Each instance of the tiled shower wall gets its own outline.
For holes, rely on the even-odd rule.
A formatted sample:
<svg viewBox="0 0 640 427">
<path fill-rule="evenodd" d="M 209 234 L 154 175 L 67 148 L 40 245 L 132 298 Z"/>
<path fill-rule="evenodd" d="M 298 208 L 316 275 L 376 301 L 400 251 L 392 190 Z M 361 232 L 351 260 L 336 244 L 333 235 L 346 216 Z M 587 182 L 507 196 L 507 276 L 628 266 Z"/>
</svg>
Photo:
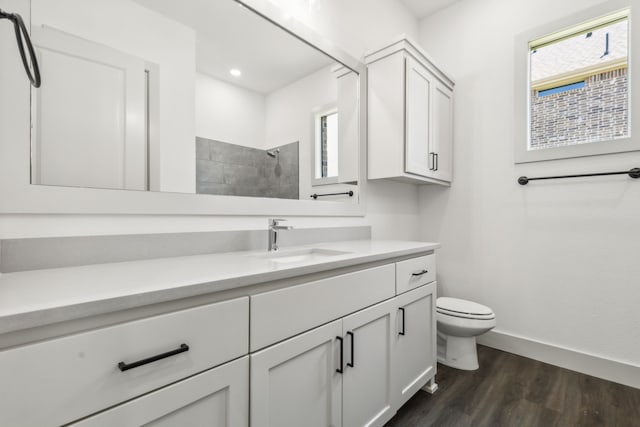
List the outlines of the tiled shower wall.
<svg viewBox="0 0 640 427">
<path fill-rule="evenodd" d="M 268 156 L 265 150 L 258 149 L 197 137 L 196 142 L 196 191 L 200 194 L 208 194 L 295 199 L 299 199 L 299 170 L 298 141 L 271 149 L 279 148 L 281 153 L 275 158 Z"/>
</svg>

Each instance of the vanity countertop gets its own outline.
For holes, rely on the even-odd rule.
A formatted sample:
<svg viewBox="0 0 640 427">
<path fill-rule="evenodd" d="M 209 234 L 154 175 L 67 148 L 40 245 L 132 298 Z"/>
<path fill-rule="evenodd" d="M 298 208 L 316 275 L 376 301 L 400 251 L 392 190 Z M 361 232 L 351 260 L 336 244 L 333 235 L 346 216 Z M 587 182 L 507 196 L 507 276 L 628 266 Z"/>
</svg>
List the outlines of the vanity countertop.
<svg viewBox="0 0 640 427">
<path fill-rule="evenodd" d="M 0 274 L 0 334 L 49 324 L 201 295 L 284 279 L 393 258 L 415 255 L 439 248 L 439 243 L 383 240 L 360 240 L 354 241 L 335 242 L 283 248 L 277 253 L 278 257 L 291 256 L 284 262 L 275 261 L 264 251 L 246 251 L 135 261 Z M 320 254 L 314 259 L 297 260 L 296 256 L 308 252 L 311 248 L 318 249 Z M 321 251 L 339 251 L 344 253 L 325 253 Z"/>
</svg>

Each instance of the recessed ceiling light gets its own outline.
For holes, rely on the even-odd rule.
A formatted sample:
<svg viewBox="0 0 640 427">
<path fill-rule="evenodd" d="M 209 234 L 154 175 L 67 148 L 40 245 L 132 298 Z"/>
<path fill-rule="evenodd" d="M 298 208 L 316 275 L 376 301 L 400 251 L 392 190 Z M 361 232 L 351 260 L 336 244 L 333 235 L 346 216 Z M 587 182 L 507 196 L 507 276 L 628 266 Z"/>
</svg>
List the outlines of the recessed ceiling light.
<svg viewBox="0 0 640 427">
<path fill-rule="evenodd" d="M 240 77 L 242 74 L 241 70 L 240 70 L 236 68 L 233 68 L 229 70 L 229 72 L 232 76 L 236 77 Z"/>
</svg>

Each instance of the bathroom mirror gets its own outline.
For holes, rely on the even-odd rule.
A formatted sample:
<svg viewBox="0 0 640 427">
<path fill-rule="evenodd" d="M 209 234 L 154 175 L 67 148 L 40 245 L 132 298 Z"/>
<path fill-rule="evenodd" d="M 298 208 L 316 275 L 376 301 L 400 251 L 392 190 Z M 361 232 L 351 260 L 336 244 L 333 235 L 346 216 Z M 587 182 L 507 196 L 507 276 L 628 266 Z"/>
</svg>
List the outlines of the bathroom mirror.
<svg viewBox="0 0 640 427">
<path fill-rule="evenodd" d="M 360 169 L 360 142 L 361 70 L 338 60 L 254 11 L 249 3 L 226 0 L 31 0 L 31 32 L 42 72 L 42 88 L 32 90 L 31 103 L 30 181 L 33 185 L 303 200 L 349 202 L 358 196 Z"/>
</svg>

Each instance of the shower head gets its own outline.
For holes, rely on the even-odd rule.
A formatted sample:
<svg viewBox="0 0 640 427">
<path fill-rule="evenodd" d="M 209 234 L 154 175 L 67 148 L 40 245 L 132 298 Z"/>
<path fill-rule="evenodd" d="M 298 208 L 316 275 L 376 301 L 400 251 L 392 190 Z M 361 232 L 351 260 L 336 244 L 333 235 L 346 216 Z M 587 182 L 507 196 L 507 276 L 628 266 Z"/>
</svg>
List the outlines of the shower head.
<svg viewBox="0 0 640 427">
<path fill-rule="evenodd" d="M 280 150 L 278 147 L 277 149 L 268 151 L 266 151 L 267 155 L 273 158 L 276 158 L 278 155 L 280 151 Z"/>
</svg>

